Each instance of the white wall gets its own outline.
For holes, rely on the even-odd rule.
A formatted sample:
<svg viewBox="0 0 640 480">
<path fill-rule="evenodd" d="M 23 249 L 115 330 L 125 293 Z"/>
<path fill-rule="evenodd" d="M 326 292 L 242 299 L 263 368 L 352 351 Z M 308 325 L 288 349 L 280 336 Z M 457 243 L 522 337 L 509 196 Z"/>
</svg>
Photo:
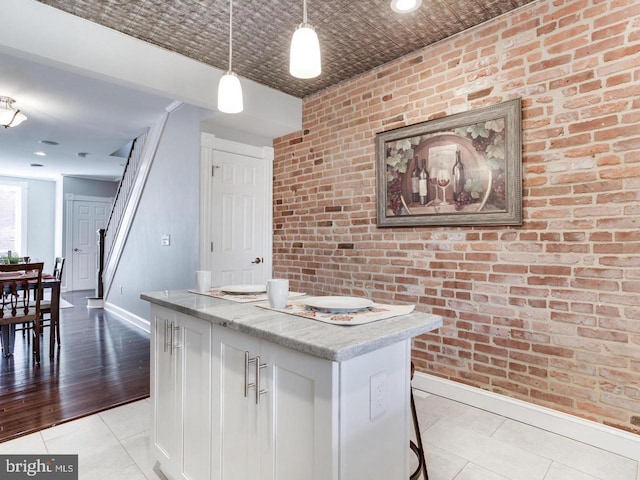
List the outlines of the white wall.
<svg viewBox="0 0 640 480">
<path fill-rule="evenodd" d="M 38 180 L 28 178 L 6 177 L 0 177 L 0 181 L 25 183 L 27 187 L 27 246 L 26 251 L 19 251 L 21 256 L 30 256 L 33 261 L 45 261 L 45 271 L 51 271 L 53 267 L 55 238 L 55 217 L 56 183 L 52 181 Z"/>
<path fill-rule="evenodd" d="M 170 113 L 137 210 L 116 271 L 111 289 L 105 302 L 144 319 L 149 319 L 149 304 L 139 299 L 141 292 L 158 290 L 191 288 L 194 284 L 195 272 L 198 267 L 199 229 L 198 225 L 199 201 L 200 112 L 197 107 L 183 105 Z M 170 234 L 171 246 L 161 246 L 162 234 Z"/>
</svg>

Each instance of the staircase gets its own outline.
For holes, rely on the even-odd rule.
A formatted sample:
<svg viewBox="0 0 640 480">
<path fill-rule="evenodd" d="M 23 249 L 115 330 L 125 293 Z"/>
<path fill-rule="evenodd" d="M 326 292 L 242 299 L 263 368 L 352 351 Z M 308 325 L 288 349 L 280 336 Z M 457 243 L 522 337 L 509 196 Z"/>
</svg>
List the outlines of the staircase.
<svg viewBox="0 0 640 480">
<path fill-rule="evenodd" d="M 108 296 L 118 263 L 137 209 L 162 133 L 168 117 L 169 112 L 165 112 L 157 123 L 133 141 L 121 181 L 118 187 L 106 229 L 99 231 L 98 285 L 95 297 L 88 299 L 88 307 L 93 308 L 103 308 L 104 300 Z"/>
</svg>

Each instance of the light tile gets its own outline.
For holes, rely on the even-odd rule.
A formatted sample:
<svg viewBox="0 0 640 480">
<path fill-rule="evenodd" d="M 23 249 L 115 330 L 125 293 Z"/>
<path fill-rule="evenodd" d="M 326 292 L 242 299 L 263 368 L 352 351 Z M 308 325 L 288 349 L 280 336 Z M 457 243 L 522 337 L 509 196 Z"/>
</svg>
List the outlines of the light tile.
<svg viewBox="0 0 640 480">
<path fill-rule="evenodd" d="M 120 440 L 127 438 L 145 431 L 149 430 L 151 426 L 151 406 L 149 402 L 142 400 L 101 412 L 99 415 L 108 427 L 115 435 Z"/>
<path fill-rule="evenodd" d="M 423 440 L 429 447 L 437 446 L 450 453 L 464 458 L 492 472 L 497 472 L 508 478 L 520 480 L 542 480 L 551 464 L 550 460 L 515 446 L 509 442 L 503 442 L 460 426 L 456 419 L 443 418 L 432 427 L 423 433 Z"/>
<path fill-rule="evenodd" d="M 547 475 L 544 480 L 606 480 L 604 479 L 598 479 L 598 478 L 576 470 L 570 467 L 554 462 L 551 467 Z"/>
<path fill-rule="evenodd" d="M 623 480 L 636 480 L 638 462 L 562 436 L 551 433 L 535 427 L 511 420 L 507 420 L 494 436 L 494 438 L 505 442 L 519 445 L 520 447 L 594 477 L 606 480 L 610 479 Z"/>
<path fill-rule="evenodd" d="M 516 479 L 509 479 L 509 478 L 490 471 L 484 468 L 472 463 L 468 463 L 460 473 L 459 475 L 455 477 L 455 480 L 518 480 Z"/>
<path fill-rule="evenodd" d="M 55 438 L 63 436 L 74 432 L 104 428 L 104 424 L 98 415 L 92 415 L 45 429 L 40 432 L 45 442 Z"/>
<path fill-rule="evenodd" d="M 16 439 L 0 443 L 0 454 L 44 454 L 48 453 L 43 439 L 39 431 L 32 434 L 17 438 Z"/>
<path fill-rule="evenodd" d="M 414 390 L 414 394 L 424 443 L 430 480 L 640 480 L 638 462 L 517 422 L 444 398 Z M 79 455 L 80 480 L 166 480 L 152 457 L 149 437 L 151 403 L 149 398 L 51 428 L 43 431 L 0 444 L 0 454 L 74 453 Z M 412 454 L 412 467 L 416 465 Z"/>
<path fill-rule="evenodd" d="M 148 480 L 145 476 L 135 464 L 133 464 L 122 467 L 115 465 L 104 466 L 100 465 L 94 465 L 82 468 L 82 462 L 81 464 L 79 480 Z"/>
<path fill-rule="evenodd" d="M 467 463 L 467 460 L 463 458 L 432 445 L 429 446 L 425 445 L 425 453 L 427 469 L 429 480 L 457 480 L 457 476 L 462 470 Z M 418 462 L 412 464 L 414 469 Z M 414 457 L 416 455 L 410 454 Z"/>
<path fill-rule="evenodd" d="M 123 446 L 147 479 L 154 480 L 164 479 L 165 477 L 156 470 L 154 470 L 156 460 L 152 458 L 150 444 L 150 431 L 146 431 L 127 438 L 121 441 Z"/>
<path fill-rule="evenodd" d="M 434 424 L 433 418 L 445 418 L 452 424 L 460 427 L 483 435 L 490 436 L 501 426 L 505 419 L 499 415 L 441 397 L 431 395 L 423 399 L 417 399 L 414 395 L 416 406 L 420 421 L 420 426 L 422 431 Z M 423 418 L 425 422 L 423 427 Z"/>
</svg>

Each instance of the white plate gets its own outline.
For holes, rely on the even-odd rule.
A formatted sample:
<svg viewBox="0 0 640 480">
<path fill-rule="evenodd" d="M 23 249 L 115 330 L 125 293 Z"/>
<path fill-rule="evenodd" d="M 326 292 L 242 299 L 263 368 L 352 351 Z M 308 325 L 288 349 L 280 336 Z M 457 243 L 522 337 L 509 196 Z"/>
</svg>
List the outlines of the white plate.
<svg viewBox="0 0 640 480">
<path fill-rule="evenodd" d="M 266 293 L 266 285 L 255 284 L 253 285 L 230 285 L 219 287 L 219 290 L 225 293 L 232 294 L 238 294 L 242 295 L 255 294 Z"/>
<path fill-rule="evenodd" d="M 374 303 L 370 300 L 364 298 L 356 297 L 328 296 L 322 297 L 314 297 L 304 300 L 305 305 L 311 308 L 321 311 L 332 313 L 344 313 L 353 312 L 373 306 Z"/>
</svg>

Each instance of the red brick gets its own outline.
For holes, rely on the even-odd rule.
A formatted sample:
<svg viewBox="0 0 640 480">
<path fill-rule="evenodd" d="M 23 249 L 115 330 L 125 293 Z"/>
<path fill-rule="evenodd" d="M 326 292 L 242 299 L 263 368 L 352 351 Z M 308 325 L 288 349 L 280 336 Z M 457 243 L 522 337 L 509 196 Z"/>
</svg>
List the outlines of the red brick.
<svg viewBox="0 0 640 480">
<path fill-rule="evenodd" d="M 490 22 L 304 99 L 302 130 L 274 140 L 274 274 L 290 277 L 292 287 L 313 294 L 370 295 L 379 302 L 416 304 L 418 310 L 443 315 L 444 327 L 415 339 L 412 355 L 417 367 L 435 375 L 578 415 L 625 430 L 638 430 L 637 409 L 626 401 L 635 393 L 616 389 L 624 382 L 637 381 L 640 362 L 631 352 L 640 344 L 640 162 L 640 40 L 640 8 L 636 1 L 540 0 Z M 523 224 L 518 226 L 483 225 L 461 226 L 454 219 L 445 226 L 376 228 L 376 133 L 500 102 L 513 97 L 522 97 Z M 464 71 L 478 80 L 466 92 Z"/>
</svg>

